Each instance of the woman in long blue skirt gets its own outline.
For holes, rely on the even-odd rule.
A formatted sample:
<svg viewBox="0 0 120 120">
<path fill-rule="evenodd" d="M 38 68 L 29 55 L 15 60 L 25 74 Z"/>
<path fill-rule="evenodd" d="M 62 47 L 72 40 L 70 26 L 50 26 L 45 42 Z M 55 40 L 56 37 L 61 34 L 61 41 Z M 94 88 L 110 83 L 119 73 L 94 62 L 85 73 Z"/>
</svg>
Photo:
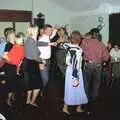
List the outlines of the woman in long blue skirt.
<svg viewBox="0 0 120 120">
<path fill-rule="evenodd" d="M 84 88 L 83 80 L 82 69 L 81 70 L 82 64 L 82 50 L 79 45 L 79 44 L 81 40 L 81 35 L 79 31 L 73 31 L 71 35 L 71 43 L 64 43 L 62 46 L 66 49 L 67 49 L 68 52 L 66 58 L 66 62 L 67 66 L 65 78 L 65 88 L 64 99 L 64 103 L 63 112 L 67 113 L 68 114 L 69 114 L 68 110 L 68 106 L 75 106 L 73 105 L 77 106 L 77 107 L 76 111 L 79 112 L 83 112 L 83 110 L 82 110 L 80 105 L 85 104 L 88 102 L 86 94 Z"/>
</svg>

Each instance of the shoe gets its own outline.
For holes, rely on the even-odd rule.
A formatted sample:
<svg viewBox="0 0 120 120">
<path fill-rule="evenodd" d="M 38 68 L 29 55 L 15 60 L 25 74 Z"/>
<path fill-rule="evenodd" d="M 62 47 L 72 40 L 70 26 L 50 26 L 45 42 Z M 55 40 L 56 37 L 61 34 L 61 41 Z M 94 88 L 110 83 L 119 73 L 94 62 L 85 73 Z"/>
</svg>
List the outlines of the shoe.
<svg viewBox="0 0 120 120">
<path fill-rule="evenodd" d="M 63 108 L 62 111 L 67 114 L 70 115 L 70 111 L 69 113 L 68 110 L 65 108 Z"/>
<path fill-rule="evenodd" d="M 26 101 L 26 105 L 29 105 L 30 103 L 30 101 Z"/>
<path fill-rule="evenodd" d="M 38 108 L 39 106 L 35 103 L 28 103 L 31 105 Z"/>
<path fill-rule="evenodd" d="M 14 92 L 11 97 L 12 102 L 15 102 L 16 101 Z"/>
<path fill-rule="evenodd" d="M 7 105 L 11 107 L 12 106 L 12 102 L 11 99 L 7 99 L 6 104 L 7 102 Z"/>
</svg>

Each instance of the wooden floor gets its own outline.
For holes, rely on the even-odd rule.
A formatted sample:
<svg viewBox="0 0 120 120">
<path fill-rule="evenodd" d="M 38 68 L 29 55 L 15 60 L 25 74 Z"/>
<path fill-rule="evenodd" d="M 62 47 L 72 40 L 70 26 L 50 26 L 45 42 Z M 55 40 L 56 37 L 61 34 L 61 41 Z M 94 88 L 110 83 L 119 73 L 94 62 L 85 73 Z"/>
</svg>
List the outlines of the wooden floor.
<svg viewBox="0 0 120 120">
<path fill-rule="evenodd" d="M 12 107 L 8 107 L 6 104 L 2 103 L 1 103 L 0 107 L 0 111 L 5 117 L 6 115 L 7 120 L 120 120 L 120 109 L 119 111 L 120 105 L 120 89 L 117 85 L 117 88 L 114 84 L 112 87 L 108 86 L 102 86 L 101 88 L 100 97 L 97 103 L 93 103 L 93 104 L 89 109 L 91 112 L 91 114 L 83 113 L 78 113 L 80 114 L 75 113 L 74 108 L 70 107 L 69 109 L 71 113 L 70 115 L 66 115 L 66 114 L 62 112 L 63 102 L 64 83 L 64 82 L 60 75 L 58 74 L 55 75 L 57 76 L 52 76 L 53 80 L 52 78 L 49 83 L 47 96 L 43 98 L 40 97 L 39 102 L 38 100 L 39 106 L 39 108 L 34 107 L 29 105 L 25 105 L 24 102 L 24 96 L 23 92 L 21 95 L 21 93 L 17 96 L 17 100 L 13 106 Z M 2 96 L 6 95 L 3 93 L 5 92 L 4 90 L 0 93 L 2 94 L 0 97 L 1 101 L 4 97 Z"/>
</svg>

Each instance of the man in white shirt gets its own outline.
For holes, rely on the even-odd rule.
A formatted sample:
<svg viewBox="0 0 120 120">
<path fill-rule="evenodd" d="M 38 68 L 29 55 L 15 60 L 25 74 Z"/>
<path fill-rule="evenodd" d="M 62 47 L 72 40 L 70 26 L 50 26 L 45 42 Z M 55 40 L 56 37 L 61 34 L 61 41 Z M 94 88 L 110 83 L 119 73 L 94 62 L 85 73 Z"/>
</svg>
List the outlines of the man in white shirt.
<svg viewBox="0 0 120 120">
<path fill-rule="evenodd" d="M 113 45 L 115 46 L 111 49 L 110 54 L 111 58 L 113 62 L 120 62 L 120 50 L 118 45 Z"/>
<path fill-rule="evenodd" d="M 115 84 L 119 86 L 120 84 L 120 52 L 119 45 L 115 44 L 111 50 L 110 53 L 112 65 L 112 79 L 115 80 Z"/>
<path fill-rule="evenodd" d="M 51 51 L 51 46 L 49 45 L 47 46 L 39 46 L 38 49 L 39 49 L 41 54 L 40 53 L 40 58 L 42 58 L 43 63 L 39 64 L 41 78 L 43 83 L 43 92 L 44 90 L 44 89 L 46 86 L 48 82 L 49 78 L 49 73 L 50 65 Z M 38 41 L 42 42 L 46 42 L 50 43 L 50 36 L 52 35 L 53 29 L 51 25 L 47 24 L 46 26 L 45 24 L 43 31 L 43 35 L 39 37 Z"/>
</svg>

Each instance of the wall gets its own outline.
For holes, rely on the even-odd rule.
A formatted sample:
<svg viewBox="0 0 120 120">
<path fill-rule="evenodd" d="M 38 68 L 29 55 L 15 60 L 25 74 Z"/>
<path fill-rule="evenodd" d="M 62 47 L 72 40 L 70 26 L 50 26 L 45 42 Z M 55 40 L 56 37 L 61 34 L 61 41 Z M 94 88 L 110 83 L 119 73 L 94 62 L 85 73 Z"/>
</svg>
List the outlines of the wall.
<svg viewBox="0 0 120 120">
<path fill-rule="evenodd" d="M 8 0 L 10 1 L 6 0 L 0 0 L 0 3 L 3 3 L 1 4 L 0 5 L 0 9 L 12 9 L 16 10 L 14 9 L 21 10 L 29 10 L 33 11 L 33 16 L 36 17 L 36 15 L 40 12 L 41 12 L 45 15 L 46 23 L 55 24 L 62 25 L 66 24 L 70 22 L 69 19 L 70 21 L 69 17 L 69 13 L 64 10 L 64 9 L 59 7 L 55 4 L 47 0 L 32 0 L 34 1 L 30 0 Z"/>
<path fill-rule="evenodd" d="M 39 1 L 41 0 L 35 0 L 34 3 L 34 15 L 35 17 L 37 13 L 41 12 L 45 15 L 46 21 L 46 23 L 48 23 L 62 25 L 68 24 L 70 21 L 69 17 L 70 13 L 65 10 L 64 9 L 64 8 L 59 7 L 54 3 L 53 3 L 48 0 L 41 1 L 43 0 Z"/>
<path fill-rule="evenodd" d="M 71 21 L 72 29 L 79 30 L 81 30 L 79 31 L 83 34 L 87 32 L 91 29 L 97 27 L 99 23 L 98 20 L 99 17 L 103 17 L 105 25 L 101 31 L 103 42 L 106 44 L 109 38 L 109 18 L 107 14 L 100 14 L 98 15 L 94 15 L 82 16 L 78 16 L 71 19 Z"/>
<path fill-rule="evenodd" d="M 0 37 L 4 37 L 4 28 L 11 27 L 12 27 L 12 22 L 0 22 Z"/>
<path fill-rule="evenodd" d="M 77 29 L 81 31 L 83 33 L 87 32 L 90 29 L 97 26 L 98 24 L 98 17 L 102 17 L 104 18 L 105 26 L 102 30 L 101 32 L 103 37 L 104 43 L 108 43 L 107 42 L 109 39 L 109 14 L 112 13 L 116 12 L 120 12 L 120 7 L 118 6 L 114 6 L 110 4 L 107 3 L 103 4 L 100 5 L 99 8 L 96 9 L 91 11 L 85 11 L 74 13 L 76 12 L 69 12 L 48 0 L 8 0 L 0 0 L 0 5 L 0 9 L 6 9 L 29 10 L 33 11 L 33 17 L 37 17 L 35 16 L 40 12 L 41 12 L 45 15 L 46 23 L 53 24 L 53 25 L 57 24 L 58 25 L 62 25 L 69 24 L 72 30 Z"/>
<path fill-rule="evenodd" d="M 10 1 L 6 0 L 0 0 L 0 3 L 3 3 L 1 4 L 0 5 L 0 9 L 4 9 L 19 10 L 24 10 L 33 11 L 33 17 L 36 18 L 38 13 L 42 12 L 45 16 L 45 22 L 53 25 L 57 25 L 56 24 L 60 26 L 63 25 L 70 23 L 70 20 L 69 13 L 64 10 L 64 9 L 59 7 L 55 4 L 47 0 L 8 0 Z M 26 29 L 29 24 L 27 23 L 16 23 L 16 32 L 22 31 L 22 32 L 26 33 Z M 0 31 L 0 36 L 3 36 L 3 29 L 7 27 L 11 27 L 11 22 L 9 25 L 9 22 L 3 23 L 6 25 L 4 26 L 2 22 L 0 25 L 2 29 Z"/>
<path fill-rule="evenodd" d="M 10 9 L 17 10 L 15 9 L 20 10 L 31 10 L 32 8 L 32 0 L 0 0 L 1 5 L 0 3 L 0 9 Z"/>
<path fill-rule="evenodd" d="M 104 28 L 101 31 L 103 42 L 106 44 L 108 42 L 109 38 L 109 12 L 110 12 L 108 8 L 109 8 L 109 5 L 107 4 L 103 5 L 100 5 L 99 8 L 96 9 L 91 11 L 86 11 L 78 13 L 75 13 L 74 16 L 71 16 L 71 23 L 72 29 L 76 29 L 80 30 L 82 34 L 86 33 L 87 32 L 91 29 L 95 27 L 97 27 L 98 23 L 99 25 L 98 18 L 101 17 L 104 19 L 103 21 L 105 24 Z"/>
<path fill-rule="evenodd" d="M 99 7 L 99 8 L 96 9 L 91 11 L 87 11 L 76 13 L 72 13 L 71 16 L 71 23 L 72 29 L 76 29 L 81 31 L 81 33 L 83 33 L 84 35 L 84 33 L 89 31 L 91 28 L 96 27 L 97 27 L 98 23 L 99 25 L 98 19 L 99 17 L 103 17 L 105 25 L 105 26 L 101 31 L 102 36 L 103 38 L 103 42 L 106 44 L 108 42 L 109 38 L 109 14 L 114 13 L 120 12 L 120 7 L 118 6 L 114 6 L 110 4 L 106 3 L 105 4 L 101 4 Z"/>
</svg>

